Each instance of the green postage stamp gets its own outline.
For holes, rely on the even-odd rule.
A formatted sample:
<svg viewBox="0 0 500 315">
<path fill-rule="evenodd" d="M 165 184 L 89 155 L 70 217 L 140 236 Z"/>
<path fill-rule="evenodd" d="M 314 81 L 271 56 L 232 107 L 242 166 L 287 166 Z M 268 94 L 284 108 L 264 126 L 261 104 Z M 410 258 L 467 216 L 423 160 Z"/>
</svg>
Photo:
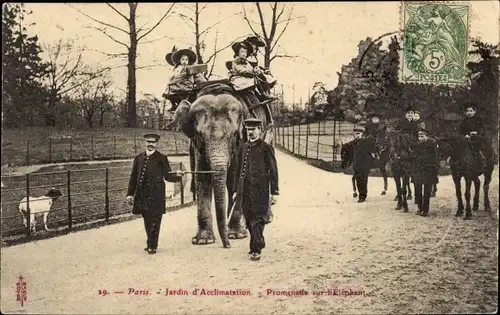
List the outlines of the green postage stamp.
<svg viewBox="0 0 500 315">
<path fill-rule="evenodd" d="M 404 82 L 446 84 L 466 84 L 468 80 L 468 72 L 466 67 L 468 52 L 469 24 L 469 6 L 465 4 L 442 3 L 432 2 L 402 2 L 402 19 L 404 32 L 403 41 L 403 48 L 400 79 Z"/>
</svg>

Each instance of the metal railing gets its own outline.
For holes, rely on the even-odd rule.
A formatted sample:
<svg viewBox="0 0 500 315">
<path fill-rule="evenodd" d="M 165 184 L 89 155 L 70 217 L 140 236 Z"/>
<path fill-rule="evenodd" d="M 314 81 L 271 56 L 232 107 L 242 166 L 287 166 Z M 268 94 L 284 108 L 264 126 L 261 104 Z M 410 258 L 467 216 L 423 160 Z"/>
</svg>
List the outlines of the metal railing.
<svg viewBox="0 0 500 315">
<path fill-rule="evenodd" d="M 108 223 L 111 217 L 122 215 L 126 213 L 131 213 L 131 206 L 126 203 L 126 193 L 130 176 L 131 166 L 116 166 L 111 167 L 88 169 L 77 169 L 51 172 L 37 173 L 15 176 L 2 176 L 2 183 L 6 185 L 1 189 L 2 211 L 1 221 L 2 229 L 2 238 L 24 234 L 28 237 L 33 233 L 30 228 L 32 208 L 35 203 L 29 200 L 35 196 L 42 196 L 51 188 L 58 188 L 64 196 L 57 199 L 48 210 L 35 212 L 35 219 L 45 213 L 49 213 L 47 223 L 50 229 L 71 229 L 77 224 L 84 224 L 98 220 Z M 167 210 L 186 206 L 196 199 L 192 193 L 192 198 L 186 197 L 189 190 L 189 183 L 178 182 L 173 184 L 177 196 L 167 200 Z M 26 217 L 19 210 L 20 202 L 25 197 L 27 198 Z M 171 163 L 172 169 L 182 168 L 184 164 L 180 163 Z M 23 221 L 23 216 L 26 221 L 26 227 Z"/>
<path fill-rule="evenodd" d="M 294 154 L 307 158 L 320 160 L 337 162 L 341 160 L 340 153 L 342 143 L 346 143 L 354 139 L 354 129 L 355 125 L 351 123 L 343 121 L 327 120 L 313 123 L 293 125 L 285 127 L 283 126 L 277 126 L 274 135 L 274 143 Z"/>
</svg>

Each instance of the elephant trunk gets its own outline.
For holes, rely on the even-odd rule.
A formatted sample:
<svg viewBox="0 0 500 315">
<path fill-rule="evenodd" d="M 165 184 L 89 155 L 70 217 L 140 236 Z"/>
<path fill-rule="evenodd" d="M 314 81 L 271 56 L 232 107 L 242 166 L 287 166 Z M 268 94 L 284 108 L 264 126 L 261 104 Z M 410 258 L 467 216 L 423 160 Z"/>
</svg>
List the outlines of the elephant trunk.
<svg viewBox="0 0 500 315">
<path fill-rule="evenodd" d="M 228 236 L 227 219 L 226 191 L 227 189 L 227 178 L 230 155 L 230 145 L 226 138 L 215 142 L 211 141 L 207 145 L 210 168 L 213 171 L 212 184 L 214 191 L 214 197 L 217 223 L 219 234 L 225 247 L 229 246 Z"/>
</svg>

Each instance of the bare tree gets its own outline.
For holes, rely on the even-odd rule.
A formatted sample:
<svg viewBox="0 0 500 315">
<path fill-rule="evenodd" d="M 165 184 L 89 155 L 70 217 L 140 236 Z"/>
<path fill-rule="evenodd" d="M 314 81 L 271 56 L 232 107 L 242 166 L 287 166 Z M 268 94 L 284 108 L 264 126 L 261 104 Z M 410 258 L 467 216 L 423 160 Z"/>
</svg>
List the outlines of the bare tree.
<svg viewBox="0 0 500 315">
<path fill-rule="evenodd" d="M 272 61 L 277 58 L 293 58 L 300 57 L 278 53 L 279 42 L 282 36 L 286 31 L 291 21 L 302 17 L 293 17 L 294 5 L 288 8 L 286 3 L 280 3 L 276 2 L 272 3 L 268 3 L 271 11 L 271 19 L 268 21 L 265 20 L 262 6 L 267 3 L 262 3 L 256 2 L 255 5 L 257 9 L 259 20 L 258 22 L 249 19 L 243 3 L 242 5 L 244 18 L 252 32 L 263 39 L 266 45 L 264 49 L 264 67 L 269 67 Z M 286 15 L 285 11 L 289 11 Z"/>
<path fill-rule="evenodd" d="M 99 25 L 94 28 L 101 32 L 114 42 L 126 48 L 126 53 L 104 53 L 111 57 L 127 57 L 127 67 L 128 71 L 127 84 L 127 123 L 128 127 L 136 127 L 137 122 L 136 99 L 136 72 L 139 68 L 136 64 L 137 52 L 139 43 L 155 30 L 167 17 L 171 12 L 175 4 L 174 2 L 154 25 L 146 28 L 147 23 L 141 26 L 137 27 L 137 11 L 138 3 L 128 3 L 129 10 L 128 15 L 121 12 L 110 3 L 106 3 L 110 10 L 117 14 L 126 21 L 128 27 L 124 28 L 93 18 L 70 4 L 68 4 L 80 13 Z M 117 31 L 128 36 L 128 40 L 126 44 L 124 40 L 119 40 L 108 33 L 111 30 Z M 157 40 L 144 41 L 141 43 L 150 43 Z"/>
<path fill-rule="evenodd" d="M 76 92 L 76 100 L 79 107 L 83 112 L 88 123 L 89 128 L 93 128 L 93 120 L 96 114 L 98 114 L 100 119 L 100 125 L 103 126 L 103 121 L 104 113 L 112 109 L 112 101 L 110 97 L 109 89 L 111 86 L 112 82 L 108 71 L 93 80 L 87 80 L 82 84 L 79 87 Z"/>
<path fill-rule="evenodd" d="M 100 76 L 103 72 L 108 70 L 108 68 L 102 68 L 98 71 L 94 73 L 90 73 L 82 60 L 82 48 L 75 47 L 75 40 L 65 41 L 61 39 L 53 44 L 45 44 L 44 49 L 48 54 L 48 64 L 47 87 L 48 92 L 47 101 L 48 105 L 47 110 L 48 121 L 53 125 L 55 124 L 55 118 L 56 102 L 60 100 L 65 95 L 76 89 L 87 82 Z"/>
<path fill-rule="evenodd" d="M 217 54 L 229 47 L 234 43 L 232 42 L 218 49 L 218 30 L 217 26 L 223 21 L 228 18 L 240 14 L 240 12 L 220 20 L 204 28 L 202 26 L 202 21 L 203 19 L 202 12 L 207 8 L 208 4 L 201 6 L 197 1 L 193 4 L 186 4 L 185 7 L 191 12 L 187 15 L 182 13 L 178 14 L 185 23 L 189 26 L 193 33 L 195 41 L 194 42 L 194 46 L 198 64 L 211 64 L 210 69 L 205 75 L 207 79 L 212 75 L 216 60 Z M 215 30 L 215 36 L 213 49 L 211 55 L 207 56 L 205 54 L 207 47 L 205 40 L 206 36 L 213 30 Z"/>
</svg>

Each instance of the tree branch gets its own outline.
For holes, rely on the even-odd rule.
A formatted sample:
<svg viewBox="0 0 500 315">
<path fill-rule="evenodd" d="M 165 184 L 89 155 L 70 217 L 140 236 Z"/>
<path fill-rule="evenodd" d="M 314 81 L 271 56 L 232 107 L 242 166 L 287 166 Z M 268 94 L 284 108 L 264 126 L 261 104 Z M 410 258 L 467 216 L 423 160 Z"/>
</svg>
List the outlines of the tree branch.
<svg viewBox="0 0 500 315">
<path fill-rule="evenodd" d="M 123 29 L 105 22 L 98 20 L 86 14 L 77 8 L 70 4 L 66 4 L 68 5 L 77 11 L 81 14 L 94 21 L 102 25 L 113 28 L 122 32 L 128 35 L 130 33 L 127 31 L 123 30 Z"/>
<path fill-rule="evenodd" d="M 244 18 L 245 20 L 249 26 L 251 30 L 255 35 L 259 35 L 259 33 L 255 31 L 255 30 L 251 24 L 251 23 L 247 16 L 246 11 L 243 4 L 242 3 L 242 7 L 244 14 Z"/>
<path fill-rule="evenodd" d="M 263 33 L 263 35 L 266 40 L 268 39 L 267 33 L 265 28 L 265 24 L 263 14 L 261 9 L 260 6 L 259 2 L 256 2 L 256 5 L 258 10 L 261 26 Z"/>
<path fill-rule="evenodd" d="M 129 46 L 126 44 L 118 40 L 117 40 L 113 37 L 107 33 L 106 34 L 106 29 L 94 28 L 98 30 L 103 34 L 115 42 L 121 45 L 122 45 L 128 49 L 129 49 Z"/>
<path fill-rule="evenodd" d="M 161 23 L 167 16 L 173 8 L 174 7 L 175 3 L 173 3 L 168 10 L 160 19 L 151 29 L 144 34 L 137 38 L 137 42 L 138 42 L 143 38 L 152 32 L 154 29 L 158 27 Z"/>
<path fill-rule="evenodd" d="M 287 20 L 286 19 L 286 24 L 279 35 L 278 36 L 271 48 L 271 52 L 272 50 L 273 52 L 275 47 L 286 30 L 291 20 L 291 17 L 293 13 L 294 7 L 293 5 L 290 11 L 290 14 Z"/>
<path fill-rule="evenodd" d="M 127 23 L 129 22 L 129 18 L 128 18 L 114 7 L 109 3 L 106 3 L 109 7 L 117 13 L 127 21 Z"/>
</svg>

